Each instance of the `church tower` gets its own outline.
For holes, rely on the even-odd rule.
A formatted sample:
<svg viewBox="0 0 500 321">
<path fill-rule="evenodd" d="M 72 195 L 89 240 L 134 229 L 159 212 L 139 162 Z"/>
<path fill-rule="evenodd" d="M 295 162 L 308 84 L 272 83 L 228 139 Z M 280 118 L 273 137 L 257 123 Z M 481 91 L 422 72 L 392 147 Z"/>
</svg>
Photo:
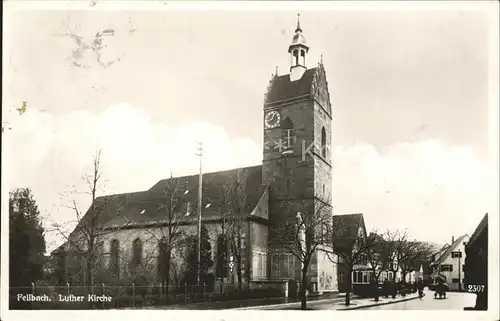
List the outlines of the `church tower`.
<svg viewBox="0 0 500 321">
<path fill-rule="evenodd" d="M 294 35 L 288 49 L 291 59 L 289 74 L 273 75 L 268 87 L 264 104 L 264 119 L 263 184 L 269 184 L 269 247 L 271 251 L 279 248 L 277 244 L 284 240 L 274 232 L 279 225 L 286 221 L 296 220 L 297 212 L 313 213 L 318 200 L 332 206 L 332 164 L 330 151 L 332 118 L 331 108 L 325 70 L 322 61 L 312 68 L 307 68 L 307 56 L 309 49 L 298 19 Z M 276 252 L 270 259 L 270 277 L 289 277 L 296 278 L 300 273 L 300 265 L 288 266 L 289 274 L 277 272 L 281 275 L 273 275 L 277 269 L 277 264 L 284 265 Z"/>
</svg>

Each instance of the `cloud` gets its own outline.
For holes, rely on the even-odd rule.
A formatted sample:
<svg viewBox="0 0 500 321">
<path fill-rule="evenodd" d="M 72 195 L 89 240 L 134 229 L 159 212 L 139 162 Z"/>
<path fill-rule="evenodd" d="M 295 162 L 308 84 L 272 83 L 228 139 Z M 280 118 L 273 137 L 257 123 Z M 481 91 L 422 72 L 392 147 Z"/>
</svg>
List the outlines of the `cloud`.
<svg viewBox="0 0 500 321">
<path fill-rule="evenodd" d="M 349 148 L 338 148 L 333 151 L 333 158 L 336 169 L 333 175 L 333 194 L 337 213 L 351 213 L 360 212 L 364 213 L 367 226 L 383 230 L 407 228 L 414 237 L 446 242 L 453 235 L 472 233 L 481 218 L 488 210 L 488 173 L 486 167 L 475 155 L 473 149 L 467 146 L 451 146 L 440 140 L 429 140 L 420 142 L 395 144 L 379 151 L 370 144 L 358 144 Z"/>
<path fill-rule="evenodd" d="M 28 187 L 32 188 L 42 213 L 49 212 L 54 219 L 68 221 L 73 219 L 73 213 L 62 206 L 71 200 L 67 197 L 59 199 L 59 193 L 75 188 L 79 191 L 86 191 L 86 187 L 81 177 L 92 170 L 92 158 L 98 148 L 102 149 L 102 170 L 105 184 L 101 193 L 120 193 L 147 189 L 161 179 L 170 176 L 171 171 L 175 176 L 199 173 L 199 158 L 195 155 L 199 141 L 203 141 L 203 170 L 207 172 L 258 164 L 261 160 L 261 147 L 250 138 L 240 137 L 230 138 L 224 128 L 207 122 L 181 124 L 158 122 L 151 118 L 139 108 L 126 103 L 119 103 L 109 106 L 102 114 L 79 110 L 63 114 L 40 113 L 36 108 L 30 110 L 13 124 L 13 130 L 7 133 L 8 149 L 10 172 L 9 187 Z M 82 210 L 88 208 L 90 199 L 87 195 L 70 195 L 76 198 Z"/>
<path fill-rule="evenodd" d="M 126 103 L 117 103 L 110 106 L 100 113 L 80 110 L 62 114 L 43 113 L 33 108 L 13 122 L 13 130 L 7 132 L 10 178 L 10 187 L 32 187 L 43 214 L 46 210 L 56 219 L 66 221 L 73 219 L 73 214 L 62 206 L 69 198 L 60 199 L 58 193 L 68 190 L 73 184 L 80 191 L 86 189 L 81 177 L 92 169 L 92 158 L 97 148 L 102 148 L 102 166 L 105 182 L 101 193 L 106 194 L 145 190 L 161 179 L 172 175 L 177 176 L 198 173 L 199 159 L 196 155 L 199 140 L 203 140 L 203 170 L 207 172 L 260 164 L 262 155 L 262 145 L 249 138 L 229 136 L 224 128 L 207 122 L 179 124 L 155 121 L 139 107 Z M 488 200 L 486 190 L 487 171 L 471 147 L 450 145 L 440 140 L 428 140 L 415 143 L 398 143 L 379 149 L 370 144 L 360 142 L 352 147 L 338 147 L 333 150 L 333 197 L 336 213 L 364 212 L 367 226 L 383 230 L 407 228 L 415 238 L 445 242 L 454 234 L 471 233 L 487 209 Z M 87 195 L 78 195 L 77 200 L 82 210 L 88 208 L 90 199 Z"/>
</svg>

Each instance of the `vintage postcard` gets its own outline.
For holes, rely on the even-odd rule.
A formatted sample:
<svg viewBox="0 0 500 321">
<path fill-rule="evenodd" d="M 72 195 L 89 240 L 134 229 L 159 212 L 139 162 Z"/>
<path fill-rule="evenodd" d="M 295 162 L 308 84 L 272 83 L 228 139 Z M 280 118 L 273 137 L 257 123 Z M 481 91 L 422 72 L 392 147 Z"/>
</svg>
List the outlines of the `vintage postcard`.
<svg viewBox="0 0 500 321">
<path fill-rule="evenodd" d="M 78 1 L 4 1 L 2 140 L 2 227 L 1 318 L 6 320 L 30 318 L 42 319 L 103 317 L 121 319 L 131 318 L 274 319 L 320 318 L 374 319 L 409 319 L 498 320 L 498 199 L 498 11 L 498 2 L 191 2 L 82 0 Z"/>
</svg>

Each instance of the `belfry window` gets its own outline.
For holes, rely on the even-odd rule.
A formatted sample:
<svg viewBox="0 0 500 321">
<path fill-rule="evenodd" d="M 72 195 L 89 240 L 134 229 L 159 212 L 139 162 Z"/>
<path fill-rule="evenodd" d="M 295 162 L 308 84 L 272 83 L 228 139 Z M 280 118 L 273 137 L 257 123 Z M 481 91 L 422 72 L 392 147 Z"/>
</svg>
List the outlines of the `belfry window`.
<svg viewBox="0 0 500 321">
<path fill-rule="evenodd" d="M 326 131 L 324 127 L 322 127 L 321 134 L 321 153 L 322 157 L 326 158 Z"/>
<path fill-rule="evenodd" d="M 301 63 L 304 67 L 305 65 L 305 51 L 303 50 L 301 50 Z"/>
<path fill-rule="evenodd" d="M 297 65 L 299 64 L 299 60 L 298 51 L 296 50 L 293 51 L 294 60 L 294 64 Z"/>
<path fill-rule="evenodd" d="M 286 149 L 292 148 L 295 142 L 294 130 L 294 126 L 293 123 L 290 118 L 286 117 L 281 122 L 280 126 L 283 131 L 282 139 L 283 147 Z"/>
</svg>

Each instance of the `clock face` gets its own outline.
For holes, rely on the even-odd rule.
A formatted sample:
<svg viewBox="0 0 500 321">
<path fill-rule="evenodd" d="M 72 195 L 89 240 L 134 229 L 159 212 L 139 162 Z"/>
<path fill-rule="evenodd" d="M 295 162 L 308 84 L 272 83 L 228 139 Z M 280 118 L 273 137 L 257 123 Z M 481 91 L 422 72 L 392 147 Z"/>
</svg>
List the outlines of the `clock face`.
<svg viewBox="0 0 500 321">
<path fill-rule="evenodd" d="M 276 111 L 271 111 L 265 115 L 265 127 L 269 129 L 278 127 L 278 126 L 280 122 L 280 114 Z"/>
</svg>

